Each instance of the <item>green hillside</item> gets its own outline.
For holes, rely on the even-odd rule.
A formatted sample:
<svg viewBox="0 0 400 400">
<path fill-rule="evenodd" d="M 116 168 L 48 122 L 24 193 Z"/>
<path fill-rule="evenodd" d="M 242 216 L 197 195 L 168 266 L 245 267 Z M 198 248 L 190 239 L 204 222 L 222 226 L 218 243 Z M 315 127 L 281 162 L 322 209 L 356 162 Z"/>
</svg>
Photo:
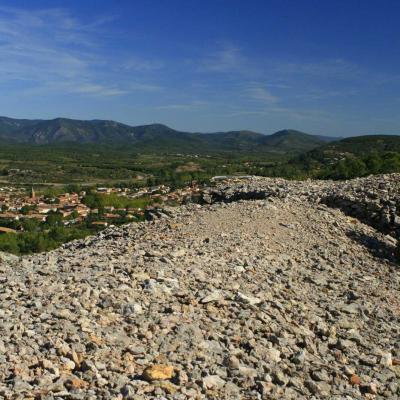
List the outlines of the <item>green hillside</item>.
<svg viewBox="0 0 400 400">
<path fill-rule="evenodd" d="M 286 168 L 291 171 L 294 170 L 304 176 L 315 178 L 319 178 L 346 179 L 373 174 L 400 172 L 400 136 L 390 135 L 372 135 L 348 138 L 326 144 L 303 154 L 297 156 L 280 168 Z"/>
<path fill-rule="evenodd" d="M 400 152 L 400 136 L 390 135 L 368 135 L 364 136 L 360 136 L 347 138 L 327 144 L 315 152 L 322 152 L 326 154 L 332 153 L 333 154 L 346 153 L 356 155 L 366 154 L 380 152 Z"/>
<path fill-rule="evenodd" d="M 280 149 L 282 151 L 290 151 L 294 148 L 298 151 L 306 151 L 310 149 L 310 147 L 318 147 L 325 142 L 319 137 L 295 130 L 287 129 L 289 130 L 281 130 L 270 136 L 266 136 L 263 141 L 263 144 L 268 146 Z"/>
</svg>

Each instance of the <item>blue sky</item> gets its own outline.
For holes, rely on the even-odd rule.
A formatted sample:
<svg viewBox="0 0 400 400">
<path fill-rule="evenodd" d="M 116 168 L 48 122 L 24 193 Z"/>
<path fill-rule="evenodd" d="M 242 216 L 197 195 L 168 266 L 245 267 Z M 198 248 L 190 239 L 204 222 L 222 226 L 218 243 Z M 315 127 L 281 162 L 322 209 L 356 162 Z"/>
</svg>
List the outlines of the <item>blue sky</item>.
<svg viewBox="0 0 400 400">
<path fill-rule="evenodd" d="M 54 118 L 60 116 L 83 119 L 112 119 L 134 125 L 160 122 L 181 130 L 209 132 L 227 130 L 249 129 L 265 133 L 272 133 L 280 129 L 293 128 L 316 134 L 344 136 L 375 133 L 400 134 L 400 1 L 340 0 L 333 1 L 247 0 L 195 0 L 41 1 L 0 0 L 0 115 L 30 118 Z"/>
</svg>

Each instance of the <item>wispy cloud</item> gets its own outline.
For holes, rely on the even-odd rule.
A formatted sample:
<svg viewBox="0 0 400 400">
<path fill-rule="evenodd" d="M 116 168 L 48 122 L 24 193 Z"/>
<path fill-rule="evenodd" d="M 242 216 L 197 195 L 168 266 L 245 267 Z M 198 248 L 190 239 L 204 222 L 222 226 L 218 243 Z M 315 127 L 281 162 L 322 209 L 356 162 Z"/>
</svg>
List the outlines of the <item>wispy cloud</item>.
<svg viewBox="0 0 400 400">
<path fill-rule="evenodd" d="M 10 90 L 26 93 L 63 92 L 94 96 L 118 96 L 138 91 L 153 92 L 160 90 L 160 86 L 149 83 L 118 83 L 118 74 L 112 75 L 113 66 L 110 60 L 105 57 L 102 51 L 100 38 L 105 24 L 113 20 L 113 16 L 99 16 L 86 23 L 73 17 L 67 10 L 54 8 L 28 12 L 20 9 L 0 6 L 0 85 L 6 85 L 14 81 L 25 82 L 25 86 L 13 85 Z M 130 68 L 145 70 L 155 67 L 155 63 L 130 56 Z"/>
<path fill-rule="evenodd" d="M 251 115 L 256 116 L 265 116 L 280 115 L 283 117 L 292 119 L 297 120 L 310 120 L 329 121 L 329 115 L 325 111 L 317 109 L 308 109 L 285 107 L 271 107 L 266 109 L 260 110 L 238 110 L 227 114 L 226 117 L 238 117 Z"/>
<path fill-rule="evenodd" d="M 366 73 L 365 69 L 354 63 L 343 59 L 340 58 L 336 59 L 323 60 L 316 62 L 286 62 L 276 66 L 282 75 L 303 76 L 305 77 L 329 79 L 357 80 L 363 77 Z"/>
<path fill-rule="evenodd" d="M 127 88 L 132 92 L 138 91 L 141 92 L 148 92 L 150 93 L 155 92 L 159 92 L 165 89 L 164 88 L 164 87 L 160 85 L 150 84 L 140 83 L 136 82 L 134 83 L 129 83 L 127 84 Z"/>
<path fill-rule="evenodd" d="M 293 97 L 303 100 L 311 101 L 327 99 L 331 98 L 342 97 L 355 96 L 359 94 L 359 90 L 354 89 L 332 90 L 312 89 L 307 92 L 298 94 Z"/>
<path fill-rule="evenodd" d="M 210 53 L 209 55 L 199 62 L 199 67 L 200 71 L 217 72 L 228 72 L 233 70 L 237 70 L 241 65 L 244 59 L 239 48 L 234 46 L 225 46 L 215 51 Z"/>
<path fill-rule="evenodd" d="M 70 16 L 63 10 L 55 9 L 43 10 L 29 13 L 18 9 L 0 7 L 0 31 L 1 35 L 0 50 L 0 80 L 4 82 L 11 79 L 29 81 L 34 85 L 46 85 L 52 82 L 81 81 L 87 79 L 88 70 L 93 54 L 87 55 L 82 48 L 89 44 L 88 36 L 82 27 Z M 80 48 L 75 48 L 74 43 L 77 39 L 81 43 Z"/>
<path fill-rule="evenodd" d="M 219 87 L 223 87 L 229 104 L 237 104 L 241 101 L 243 105 L 255 107 L 246 114 L 259 115 L 272 112 L 287 112 L 298 118 L 306 116 L 308 118 L 317 114 L 313 112 L 307 114 L 304 110 L 305 104 L 318 107 L 317 101 L 326 100 L 342 97 L 359 95 L 362 86 L 369 75 L 366 69 L 353 62 L 340 58 L 326 59 L 309 62 L 305 59 L 298 61 L 281 60 L 276 58 L 266 58 L 261 55 L 250 57 L 238 47 L 233 45 L 226 45 L 210 53 L 207 57 L 198 60 L 196 65 L 200 65 L 198 72 L 202 73 L 207 72 L 206 79 L 212 78 Z M 294 114 L 296 109 L 300 110 L 298 114 Z M 211 96 L 212 88 L 208 88 Z M 220 74 L 220 79 L 214 78 Z M 278 103 L 282 108 L 276 108 Z"/>
<path fill-rule="evenodd" d="M 179 104 L 171 104 L 163 105 L 155 107 L 156 109 L 163 110 L 187 110 L 185 111 L 193 110 L 197 110 L 201 108 L 209 105 L 209 103 L 205 101 L 194 101 L 194 102 Z"/>
<path fill-rule="evenodd" d="M 80 93 L 90 95 L 112 96 L 116 96 L 126 94 L 128 93 L 128 91 L 116 88 L 103 86 L 98 84 L 83 84 L 76 87 L 70 87 L 69 92 L 76 93 Z"/>
<path fill-rule="evenodd" d="M 250 98 L 261 101 L 261 102 L 269 104 L 273 104 L 278 102 L 279 98 L 271 93 L 271 91 L 266 88 L 262 87 L 251 87 L 246 90 L 246 91 Z"/>
<path fill-rule="evenodd" d="M 154 71 L 159 70 L 164 67 L 164 63 L 160 60 L 151 60 L 145 59 L 135 56 L 130 56 L 129 59 L 123 62 L 120 67 L 125 70 L 132 71 Z"/>
</svg>

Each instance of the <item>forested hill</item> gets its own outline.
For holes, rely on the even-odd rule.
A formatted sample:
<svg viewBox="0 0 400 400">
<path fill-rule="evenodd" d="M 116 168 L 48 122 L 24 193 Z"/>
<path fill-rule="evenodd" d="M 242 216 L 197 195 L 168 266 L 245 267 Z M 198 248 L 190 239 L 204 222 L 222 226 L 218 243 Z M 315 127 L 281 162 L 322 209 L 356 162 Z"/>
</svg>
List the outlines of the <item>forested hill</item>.
<svg viewBox="0 0 400 400">
<path fill-rule="evenodd" d="M 316 178 L 346 179 L 373 174 L 400 172 L 400 136 L 392 135 L 368 135 L 348 138 L 326 144 L 297 156 L 296 156 L 286 164 L 279 166 L 280 170 L 277 173 L 284 176 L 302 176 Z"/>
<path fill-rule="evenodd" d="M 178 131 L 161 124 L 156 124 L 137 126 L 131 126 L 113 121 L 99 120 L 86 121 L 61 118 L 50 120 L 31 120 L 0 117 L 0 140 L 12 143 L 26 143 L 38 145 L 68 143 L 75 143 L 82 144 L 89 143 L 116 145 L 124 144 L 138 151 L 154 151 L 200 153 L 221 151 L 238 152 L 304 152 L 315 148 L 332 139 L 308 134 L 294 130 L 283 130 L 271 135 L 266 135 L 246 130 L 214 133 L 194 133 Z"/>
<path fill-rule="evenodd" d="M 327 154 L 330 153 L 334 154 L 345 153 L 356 155 L 388 151 L 396 152 L 400 152 L 400 136 L 392 135 L 367 135 L 361 136 L 347 138 L 327 144 L 316 151 Z"/>
</svg>

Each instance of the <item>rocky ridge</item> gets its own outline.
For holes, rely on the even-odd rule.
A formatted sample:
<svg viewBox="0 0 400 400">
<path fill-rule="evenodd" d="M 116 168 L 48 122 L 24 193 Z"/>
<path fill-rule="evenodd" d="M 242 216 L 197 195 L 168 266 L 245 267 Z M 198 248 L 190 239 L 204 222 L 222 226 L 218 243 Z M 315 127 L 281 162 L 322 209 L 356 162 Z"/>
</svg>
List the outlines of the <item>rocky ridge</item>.
<svg viewBox="0 0 400 400">
<path fill-rule="evenodd" d="M 400 332 L 399 267 L 394 258 L 399 213 L 398 200 L 400 175 L 388 175 L 345 182 L 291 182 L 278 179 L 254 178 L 246 182 L 223 184 L 205 191 L 202 205 L 192 204 L 175 209 L 159 210 L 148 216 L 154 221 L 107 229 L 96 236 L 70 243 L 51 253 L 19 258 L 6 258 L 0 265 L 0 396 L 9 399 L 43 398 L 48 399 L 328 399 L 400 398 Z"/>
<path fill-rule="evenodd" d="M 389 233 L 395 237 L 400 238 L 400 183 L 399 174 L 388 174 L 379 177 L 375 176 L 355 179 L 343 182 L 331 181 L 314 181 L 298 182 L 279 179 L 268 179 L 253 177 L 245 184 L 241 183 L 225 185 L 221 184 L 216 187 L 210 188 L 203 193 L 203 202 L 207 204 L 218 202 L 228 203 L 234 201 L 264 199 L 271 197 L 285 198 L 289 196 L 299 197 L 315 203 L 322 203 L 334 208 L 338 208 L 348 215 L 355 217 L 383 232 Z"/>
</svg>

